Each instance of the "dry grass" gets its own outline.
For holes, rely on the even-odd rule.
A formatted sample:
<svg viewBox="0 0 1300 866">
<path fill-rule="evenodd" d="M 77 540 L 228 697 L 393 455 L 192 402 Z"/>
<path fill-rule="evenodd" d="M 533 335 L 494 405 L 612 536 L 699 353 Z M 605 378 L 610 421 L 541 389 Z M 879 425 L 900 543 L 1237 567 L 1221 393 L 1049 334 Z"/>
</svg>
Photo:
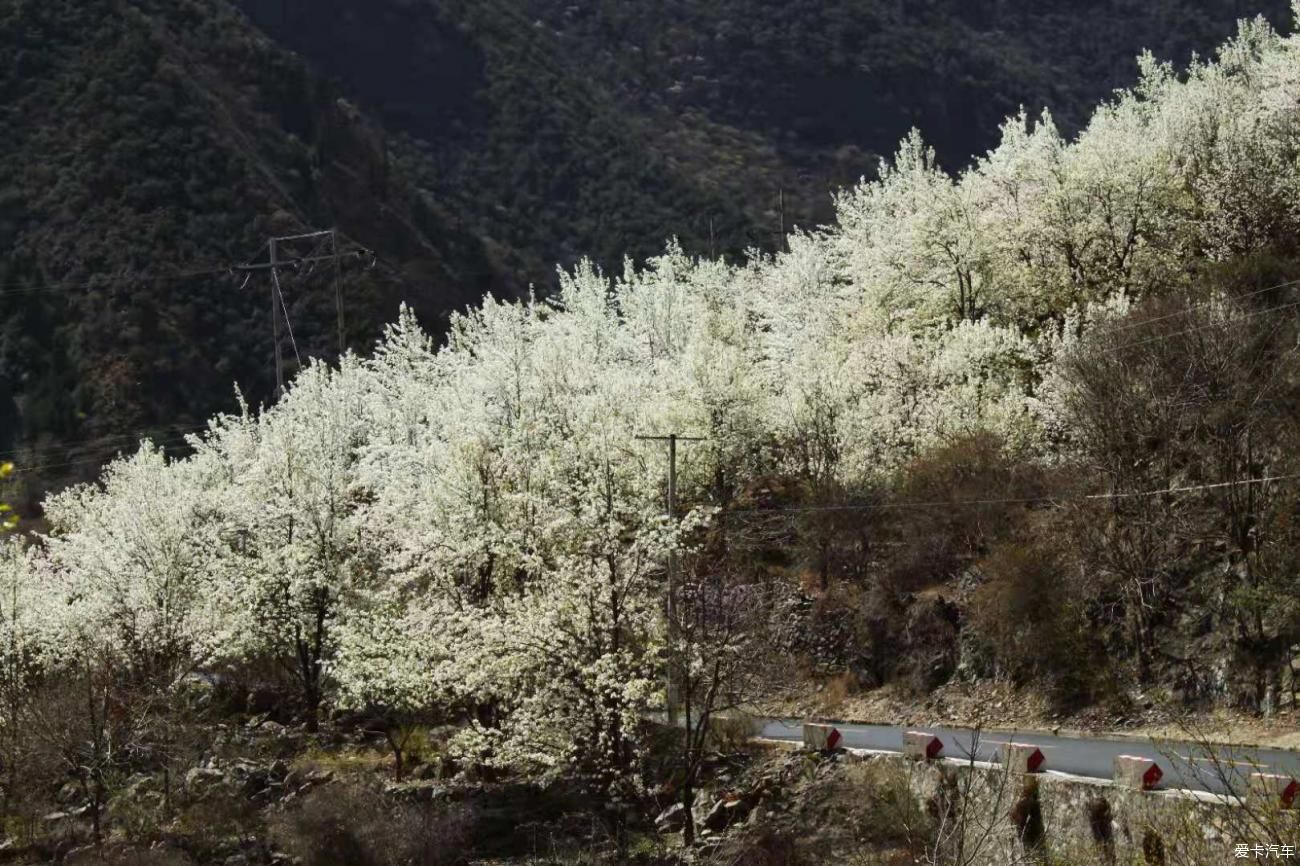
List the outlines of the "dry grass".
<svg viewBox="0 0 1300 866">
<path fill-rule="evenodd" d="M 304 771 L 328 771 L 340 775 L 373 775 L 391 771 L 393 762 L 392 753 L 376 748 L 362 747 L 339 750 L 328 750 L 320 748 L 312 748 L 297 756 L 292 763 L 293 769 Z"/>
</svg>

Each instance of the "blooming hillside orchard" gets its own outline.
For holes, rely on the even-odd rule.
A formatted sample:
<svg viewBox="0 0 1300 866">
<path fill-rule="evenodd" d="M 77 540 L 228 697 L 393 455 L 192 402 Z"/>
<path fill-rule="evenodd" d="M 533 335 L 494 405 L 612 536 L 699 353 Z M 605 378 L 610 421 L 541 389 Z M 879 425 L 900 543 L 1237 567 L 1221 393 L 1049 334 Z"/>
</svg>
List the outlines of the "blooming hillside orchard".
<svg viewBox="0 0 1300 866">
<path fill-rule="evenodd" d="M 1150 295 L 1175 295 L 1194 286 L 1203 265 L 1248 255 L 1300 230 L 1300 43 L 1250 22 L 1217 58 L 1180 73 L 1147 59 L 1140 85 L 1103 106 L 1076 142 L 1063 142 L 1049 117 L 1008 119 L 1001 146 L 956 177 L 939 170 L 919 134 L 908 138 L 879 179 L 840 194 L 837 226 L 791 234 L 787 252 L 740 266 L 688 258 L 677 247 L 612 279 L 585 265 L 565 275 L 554 299 L 484 304 L 455 319 L 446 346 L 436 347 L 405 310 L 370 357 L 307 368 L 278 405 L 213 420 L 188 457 L 171 460 L 151 444 L 109 466 L 100 483 L 67 491 L 46 503 L 52 529 L 28 546 L 7 544 L 2 650 L 48 666 L 76 664 L 78 653 L 106 653 L 162 679 L 249 658 L 274 659 L 295 679 L 309 715 L 322 705 L 402 712 L 432 707 L 469 719 L 458 746 L 476 760 L 543 772 L 576 770 L 612 793 L 629 782 L 637 751 L 636 722 L 660 697 L 666 559 L 753 479 L 783 474 L 851 487 L 877 483 L 929 449 L 964 434 L 990 430 L 1021 459 L 1047 462 L 1072 442 L 1060 365 L 1092 326 Z M 672 432 L 705 438 L 680 453 L 681 526 L 665 518 L 663 446 L 636 436 Z"/>
</svg>

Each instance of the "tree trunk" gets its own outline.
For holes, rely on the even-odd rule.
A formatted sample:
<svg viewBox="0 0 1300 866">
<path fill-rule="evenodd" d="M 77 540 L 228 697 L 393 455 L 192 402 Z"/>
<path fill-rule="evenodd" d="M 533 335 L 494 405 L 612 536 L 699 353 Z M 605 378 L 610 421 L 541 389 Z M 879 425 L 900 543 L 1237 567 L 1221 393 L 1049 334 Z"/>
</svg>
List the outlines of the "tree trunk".
<svg viewBox="0 0 1300 866">
<path fill-rule="evenodd" d="M 394 734 L 392 725 L 385 726 L 385 735 L 395 758 L 395 782 L 403 782 L 404 768 L 403 742 L 401 737 Z"/>
<path fill-rule="evenodd" d="M 318 689 L 315 683 L 309 681 L 304 690 L 304 695 L 306 703 L 305 716 L 306 730 L 310 733 L 317 733 L 319 729 L 319 702 Z"/>
<path fill-rule="evenodd" d="M 692 846 L 695 840 L 695 824 L 693 812 L 693 806 L 695 795 L 693 783 L 688 776 L 683 786 L 681 802 L 684 808 L 685 820 L 683 831 L 683 841 L 687 847 Z"/>
<path fill-rule="evenodd" d="M 104 798 L 104 789 L 102 781 L 102 773 L 98 770 L 93 772 L 94 780 L 91 808 L 92 814 L 92 828 L 94 844 L 97 849 L 102 845 L 102 838 L 101 815 Z"/>
</svg>

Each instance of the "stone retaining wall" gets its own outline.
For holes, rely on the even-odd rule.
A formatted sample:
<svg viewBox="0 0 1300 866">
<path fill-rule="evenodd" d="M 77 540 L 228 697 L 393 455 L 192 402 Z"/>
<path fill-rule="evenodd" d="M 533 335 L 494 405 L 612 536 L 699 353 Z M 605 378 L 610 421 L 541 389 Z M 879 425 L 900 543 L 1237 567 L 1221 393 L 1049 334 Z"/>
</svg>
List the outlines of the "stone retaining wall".
<svg viewBox="0 0 1300 866">
<path fill-rule="evenodd" d="M 1143 791 L 1098 780 L 1053 773 L 1018 774 L 997 766 L 949 761 L 919 762 L 895 755 L 856 753 L 855 760 L 903 763 L 911 790 L 923 806 L 939 816 L 940 836 L 947 835 L 953 843 L 964 833 L 967 844 L 984 844 L 993 863 L 1046 862 L 1084 865 L 1089 863 L 1212 864 L 1237 862 L 1236 845 L 1251 845 L 1250 859 L 1256 859 L 1254 845 L 1273 846 L 1269 859 L 1285 861 L 1283 845 L 1300 846 L 1299 814 L 1256 803 L 1248 805 L 1209 795 L 1175 791 Z M 1289 859 L 1300 864 L 1300 852 Z M 965 821 L 957 819 L 964 809 Z"/>
<path fill-rule="evenodd" d="M 1049 864 L 1053 866 L 1113 866 L 1117 864 L 1149 864 L 1153 866 L 1194 866 L 1247 861 L 1300 862 L 1300 808 L 1282 809 L 1279 804 L 1251 798 L 1244 800 L 1178 790 L 1146 791 L 1112 782 L 1052 772 L 1028 774 L 1016 773 L 996 765 L 944 759 L 929 762 L 892 753 L 850 749 L 841 752 L 841 761 L 873 763 L 903 775 L 920 808 L 938 817 L 939 835 L 953 845 L 964 835 L 968 864 Z M 769 747 L 798 750 L 796 743 L 764 741 Z M 979 856 L 971 856 L 971 846 L 980 847 Z M 1247 845 L 1244 858 L 1238 848 Z M 956 817 L 964 807 L 964 820 Z"/>
</svg>

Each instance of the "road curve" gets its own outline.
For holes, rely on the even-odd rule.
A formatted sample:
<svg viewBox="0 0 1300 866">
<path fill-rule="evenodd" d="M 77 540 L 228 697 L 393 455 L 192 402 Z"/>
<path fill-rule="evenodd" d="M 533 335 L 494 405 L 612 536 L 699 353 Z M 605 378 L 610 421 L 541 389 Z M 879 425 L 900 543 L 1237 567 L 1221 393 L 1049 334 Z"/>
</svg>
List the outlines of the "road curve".
<svg viewBox="0 0 1300 866">
<path fill-rule="evenodd" d="M 844 747 L 901 753 L 903 731 L 922 731 L 938 737 L 943 743 L 942 757 L 968 760 L 974 753 L 975 760 L 997 762 L 1002 744 L 1011 741 L 1036 745 L 1046 757 L 1044 770 L 1098 779 L 1112 779 L 1114 757 L 1129 755 L 1154 760 L 1165 774 L 1158 788 L 1244 794 L 1249 773 L 1270 772 L 1300 778 L 1300 751 L 1236 746 L 1206 746 L 1174 741 L 1057 736 L 1039 733 L 976 732 L 970 729 L 920 726 L 908 727 L 836 723 Z M 773 740 L 802 742 L 802 721 L 764 719 L 759 736 Z"/>
</svg>

